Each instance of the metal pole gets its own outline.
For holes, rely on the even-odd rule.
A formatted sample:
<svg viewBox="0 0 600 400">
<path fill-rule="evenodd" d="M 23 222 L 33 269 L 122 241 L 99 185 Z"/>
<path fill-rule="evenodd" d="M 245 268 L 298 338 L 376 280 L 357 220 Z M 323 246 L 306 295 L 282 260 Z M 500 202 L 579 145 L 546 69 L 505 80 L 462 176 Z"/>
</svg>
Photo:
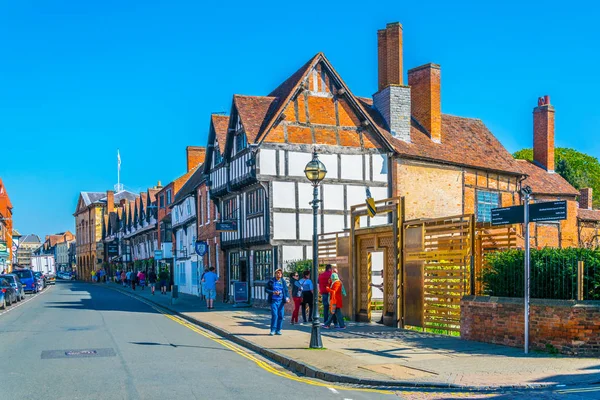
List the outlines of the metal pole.
<svg viewBox="0 0 600 400">
<path fill-rule="evenodd" d="M 528 355 L 529 349 L 529 307 L 530 285 L 530 243 L 529 220 L 529 202 L 530 196 L 527 192 L 524 197 L 524 213 L 525 235 L 525 253 L 524 268 L 525 268 L 524 291 L 524 353 Z"/>
<path fill-rule="evenodd" d="M 310 344 L 310 348 L 321 348 L 323 347 L 321 338 L 318 308 L 319 303 L 318 298 L 317 284 L 318 276 L 318 254 L 317 229 L 318 195 L 318 185 L 315 183 L 313 193 L 313 199 L 312 203 L 313 211 L 313 256 L 312 275 L 313 285 L 312 326 Z"/>
</svg>

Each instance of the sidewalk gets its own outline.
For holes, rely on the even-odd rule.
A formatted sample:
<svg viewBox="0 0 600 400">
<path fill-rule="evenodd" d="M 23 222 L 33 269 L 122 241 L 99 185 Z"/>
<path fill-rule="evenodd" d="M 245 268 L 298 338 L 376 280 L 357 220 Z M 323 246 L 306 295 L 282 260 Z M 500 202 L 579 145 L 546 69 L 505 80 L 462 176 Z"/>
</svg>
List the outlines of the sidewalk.
<svg viewBox="0 0 600 400">
<path fill-rule="evenodd" d="M 458 338 L 395 329 L 373 324 L 349 322 L 346 330 L 322 330 L 322 337 L 325 350 L 308 350 L 311 326 L 289 325 L 289 315 L 284 323 L 284 336 L 268 336 L 270 315 L 267 310 L 251 308 L 234 308 L 231 304 L 215 303 L 215 309 L 208 311 L 201 300 L 194 296 L 180 294 L 177 304 L 171 305 L 171 296 L 158 293 L 153 297 L 147 287 L 145 291 L 126 289 L 119 285 L 110 284 L 111 288 L 134 294 L 172 311 L 239 344 L 270 358 L 295 371 L 324 380 L 345 383 L 398 386 L 402 385 L 474 388 L 531 387 L 596 383 L 600 382 L 600 360 L 593 358 L 574 358 L 535 353 L 525 356 L 520 349 L 462 340 Z"/>
</svg>

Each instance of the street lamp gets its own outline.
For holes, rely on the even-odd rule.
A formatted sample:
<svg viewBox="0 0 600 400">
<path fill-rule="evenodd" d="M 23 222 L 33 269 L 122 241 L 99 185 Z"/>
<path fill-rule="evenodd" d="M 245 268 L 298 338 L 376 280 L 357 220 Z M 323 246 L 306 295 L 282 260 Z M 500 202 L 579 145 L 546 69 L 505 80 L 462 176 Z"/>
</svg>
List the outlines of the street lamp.
<svg viewBox="0 0 600 400">
<path fill-rule="evenodd" d="M 310 344 L 310 348 L 322 348 L 318 307 L 318 291 L 314 290 L 318 287 L 317 281 L 318 277 L 318 260 L 317 227 L 317 215 L 319 199 L 318 198 L 318 187 L 321 181 L 325 178 L 327 171 L 323 163 L 318 158 L 316 149 L 314 148 L 312 160 L 308 162 L 304 170 L 306 177 L 313 185 L 313 199 L 311 203 L 313 210 L 313 249 L 312 276 L 314 292 L 312 310 L 313 314 L 312 319 L 312 326 Z"/>
</svg>

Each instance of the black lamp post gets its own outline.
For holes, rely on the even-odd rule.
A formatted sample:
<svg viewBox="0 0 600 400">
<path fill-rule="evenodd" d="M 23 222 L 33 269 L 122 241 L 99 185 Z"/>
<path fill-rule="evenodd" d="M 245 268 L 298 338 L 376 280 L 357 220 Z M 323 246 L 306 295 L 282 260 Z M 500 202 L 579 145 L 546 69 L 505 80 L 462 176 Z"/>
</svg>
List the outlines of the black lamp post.
<svg viewBox="0 0 600 400">
<path fill-rule="evenodd" d="M 313 314 L 312 319 L 312 326 L 310 344 L 310 348 L 323 348 L 322 344 L 318 308 L 318 292 L 316 289 L 318 286 L 317 282 L 318 276 L 318 254 L 317 231 L 317 214 L 320 200 L 318 198 L 318 187 L 320 183 L 325 177 L 327 172 L 323 163 L 319 161 L 316 149 L 313 152 L 313 158 L 306 166 L 304 171 L 307 178 L 313 185 L 313 199 L 311 203 L 313 210 L 313 256 L 312 271 L 313 289 L 314 293 L 312 310 Z"/>
</svg>

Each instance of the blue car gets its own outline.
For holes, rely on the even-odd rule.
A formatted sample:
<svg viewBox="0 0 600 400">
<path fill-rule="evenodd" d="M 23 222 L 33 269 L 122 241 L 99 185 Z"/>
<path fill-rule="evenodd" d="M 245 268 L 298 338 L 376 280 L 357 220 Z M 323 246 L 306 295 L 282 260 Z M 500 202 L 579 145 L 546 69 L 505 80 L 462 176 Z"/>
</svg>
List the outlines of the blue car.
<svg viewBox="0 0 600 400">
<path fill-rule="evenodd" d="M 26 269 L 21 269 L 19 270 L 13 270 L 12 273 L 18 276 L 23 286 L 24 291 L 27 292 L 38 293 L 39 289 L 38 283 L 34 275 L 33 271 Z"/>
</svg>

